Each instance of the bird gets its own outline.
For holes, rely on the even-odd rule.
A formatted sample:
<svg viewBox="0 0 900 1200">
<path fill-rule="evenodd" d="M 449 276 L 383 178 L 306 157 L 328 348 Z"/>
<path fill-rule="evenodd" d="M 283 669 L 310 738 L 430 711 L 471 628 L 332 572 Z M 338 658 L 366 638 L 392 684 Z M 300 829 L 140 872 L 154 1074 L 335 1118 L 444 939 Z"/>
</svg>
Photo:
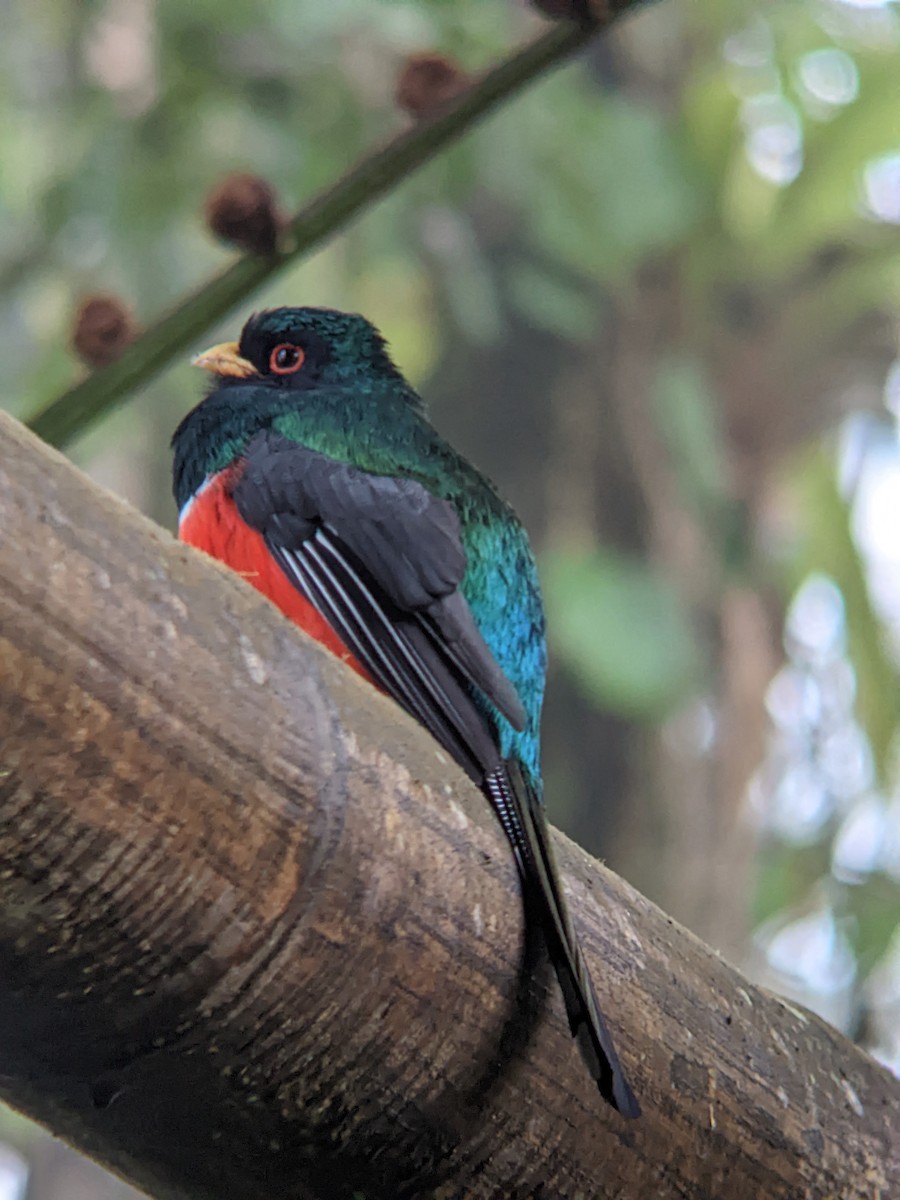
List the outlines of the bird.
<svg viewBox="0 0 900 1200">
<path fill-rule="evenodd" d="M 485 477 L 441 436 L 427 418 L 422 400 L 397 367 L 380 332 L 362 315 L 315 307 L 280 307 L 251 315 L 236 342 L 219 343 L 192 360 L 214 377 L 204 398 L 184 417 L 173 435 L 173 483 L 180 539 L 224 562 L 268 597 L 286 616 L 419 721 L 486 796 L 511 846 L 528 913 L 536 913 L 559 982 L 571 1031 L 603 1099 L 626 1118 L 637 1118 L 641 1109 L 617 1055 L 575 932 L 557 869 L 544 810 L 539 731 L 547 662 L 545 621 L 535 560 L 523 525 Z"/>
</svg>

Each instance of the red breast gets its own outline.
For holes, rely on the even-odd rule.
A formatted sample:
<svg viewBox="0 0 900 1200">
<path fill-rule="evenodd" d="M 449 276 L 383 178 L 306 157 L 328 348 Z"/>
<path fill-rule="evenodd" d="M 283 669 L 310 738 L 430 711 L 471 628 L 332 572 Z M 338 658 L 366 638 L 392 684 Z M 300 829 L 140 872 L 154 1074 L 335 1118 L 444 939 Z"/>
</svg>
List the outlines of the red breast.
<svg viewBox="0 0 900 1200">
<path fill-rule="evenodd" d="M 197 492 L 184 511 L 179 523 L 179 538 L 220 560 L 242 576 L 268 598 L 292 621 L 369 681 L 371 677 L 335 633 L 330 625 L 291 583 L 269 551 L 261 534 L 246 524 L 241 517 L 232 497 L 232 489 L 237 480 L 238 470 L 232 468 L 216 474 Z"/>
</svg>

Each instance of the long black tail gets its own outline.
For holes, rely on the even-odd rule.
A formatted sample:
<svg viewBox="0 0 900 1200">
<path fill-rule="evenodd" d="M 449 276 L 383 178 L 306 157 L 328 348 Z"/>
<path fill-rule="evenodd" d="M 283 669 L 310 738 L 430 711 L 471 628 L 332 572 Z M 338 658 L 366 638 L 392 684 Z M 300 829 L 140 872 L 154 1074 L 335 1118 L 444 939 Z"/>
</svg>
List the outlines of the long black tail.
<svg viewBox="0 0 900 1200">
<path fill-rule="evenodd" d="M 496 811 L 513 848 L 526 894 L 540 910 L 550 955 L 563 995 L 571 1031 L 604 1099 L 628 1119 L 640 1116 L 640 1106 L 624 1074 L 603 1016 L 570 917 L 555 863 L 542 804 L 515 761 L 499 767 L 486 776 L 483 787 Z"/>
</svg>

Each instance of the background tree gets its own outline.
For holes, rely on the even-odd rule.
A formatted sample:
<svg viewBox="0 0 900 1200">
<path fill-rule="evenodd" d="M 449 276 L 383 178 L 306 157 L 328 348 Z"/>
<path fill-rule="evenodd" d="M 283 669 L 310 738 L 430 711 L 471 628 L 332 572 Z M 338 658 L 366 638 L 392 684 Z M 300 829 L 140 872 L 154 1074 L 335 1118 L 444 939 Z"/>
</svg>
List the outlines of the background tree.
<svg viewBox="0 0 900 1200">
<path fill-rule="evenodd" d="M 885 550 L 885 510 L 896 503 L 895 370 L 900 218 L 896 91 L 900 36 L 894 7 L 808 0 L 779 7 L 669 2 L 629 21 L 413 178 L 314 256 L 280 278 L 253 303 L 313 302 L 360 309 L 379 322 L 446 434 L 493 476 L 527 521 L 540 552 L 555 660 L 545 727 L 550 816 L 658 903 L 760 978 L 823 1012 L 895 1065 L 900 1059 L 900 805 L 896 793 L 898 558 Z M 253 169 L 272 183 L 287 206 L 298 204 L 399 123 L 392 88 L 406 54 L 435 47 L 476 71 L 538 23 L 522 4 L 343 1 L 319 7 L 272 2 L 262 26 L 255 6 L 112 0 L 101 5 L 12 5 L 4 21 L 0 199 L 0 349 L 20 417 L 72 382 L 68 327 L 78 295 L 103 289 L 124 295 L 142 320 L 159 312 L 225 259 L 196 216 L 209 186 L 227 171 Z M 166 441 L 200 384 L 182 363 L 71 447 L 75 460 L 158 519 L 172 524 Z"/>
</svg>

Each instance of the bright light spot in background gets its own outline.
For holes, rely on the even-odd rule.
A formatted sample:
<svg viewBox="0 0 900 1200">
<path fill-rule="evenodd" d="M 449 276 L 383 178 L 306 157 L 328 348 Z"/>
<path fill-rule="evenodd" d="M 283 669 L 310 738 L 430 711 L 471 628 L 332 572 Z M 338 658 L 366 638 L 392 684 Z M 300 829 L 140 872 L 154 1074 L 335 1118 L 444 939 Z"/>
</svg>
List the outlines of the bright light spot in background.
<svg viewBox="0 0 900 1200">
<path fill-rule="evenodd" d="M 818 4 L 817 24 L 836 41 L 852 43 L 855 47 L 871 49 L 883 53 L 897 44 L 900 27 L 891 0 L 836 0 L 832 4 Z"/>
<path fill-rule="evenodd" d="M 815 844 L 832 812 L 831 798 L 822 785 L 816 769 L 808 763 L 799 763 L 785 770 L 775 789 L 767 799 L 768 807 L 767 819 L 770 828 L 783 840 L 797 846 Z"/>
<path fill-rule="evenodd" d="M 773 726 L 770 750 L 750 793 L 751 801 L 765 828 L 787 844 L 804 845 L 830 838 L 830 872 L 814 888 L 813 910 L 783 912 L 756 931 L 755 974 L 770 987 L 795 998 L 841 1028 L 847 1030 L 862 1001 L 870 1029 L 865 1044 L 890 1068 L 900 1070 L 900 927 L 890 952 L 872 967 L 865 962 L 866 980 L 860 983 L 852 945 L 830 909 L 831 887 L 863 887 L 875 874 L 900 884 L 900 795 L 878 794 L 870 747 L 854 711 L 855 675 L 847 656 L 845 606 L 840 590 L 825 576 L 811 576 L 799 589 L 787 615 L 784 640 L 789 659 L 770 686 L 766 702 Z M 847 420 L 842 431 L 839 478 L 852 506 L 852 527 L 873 600 L 887 630 L 895 630 L 898 662 L 900 652 L 900 439 L 881 416 Z M 888 379 L 884 400 L 891 411 L 900 414 L 900 361 Z"/>
<path fill-rule="evenodd" d="M 830 110 L 849 104 L 856 99 L 859 89 L 859 74 L 856 64 L 849 54 L 837 48 L 827 48 L 807 53 L 801 59 L 798 66 L 798 78 L 800 89 L 806 99 L 814 102 L 813 110 L 818 115 L 830 115 Z"/>
<path fill-rule="evenodd" d="M 784 640 L 789 659 L 770 684 L 765 701 L 775 730 L 769 752 L 750 793 L 751 804 L 766 827 L 784 841 L 798 846 L 819 842 L 830 820 L 843 816 L 858 796 L 871 787 L 874 775 L 870 745 L 854 714 L 857 678 L 847 658 L 844 602 L 838 587 L 823 575 L 812 575 L 799 589 L 787 613 Z"/>
<path fill-rule="evenodd" d="M 744 101 L 741 114 L 746 139 L 745 148 L 749 161 L 758 174 L 780 187 L 793 181 L 800 172 L 803 162 L 803 140 L 802 123 L 794 106 L 777 92 L 754 96 Z"/>
<path fill-rule="evenodd" d="M 755 939 L 759 948 L 764 952 L 769 980 L 775 979 L 774 987 L 780 992 L 812 1009 L 840 1028 L 846 1028 L 851 1017 L 853 987 L 856 976 L 856 962 L 852 947 L 838 927 L 830 910 L 823 907 L 787 922 L 777 918 L 757 931 Z"/>
<path fill-rule="evenodd" d="M 766 66 L 772 59 L 774 46 L 772 33 L 769 23 L 761 17 L 757 17 L 741 30 L 726 39 L 723 46 L 723 54 L 726 61 L 737 67 L 751 70 Z"/>
<path fill-rule="evenodd" d="M 869 215 L 882 222 L 892 224 L 900 224 L 900 154 L 894 154 L 873 161 L 864 169 L 863 180 L 864 203 Z"/>
<path fill-rule="evenodd" d="M 886 803 L 877 795 L 866 795 L 857 801 L 845 818 L 834 841 L 832 852 L 832 870 L 836 878 L 847 884 L 861 884 L 867 875 L 879 870 L 900 882 L 900 802 Z"/>
<path fill-rule="evenodd" d="M 0 1200 L 24 1200 L 28 1177 L 28 1164 L 17 1152 L 7 1145 L 0 1144 Z"/>
<path fill-rule="evenodd" d="M 102 15 L 96 19 L 84 40 L 84 60 L 87 71 L 101 86 L 118 95 L 124 111 L 131 117 L 147 111 L 156 100 L 159 90 L 159 70 L 155 55 L 153 16 L 151 7 L 142 0 L 111 0 L 104 7 Z"/>
<path fill-rule="evenodd" d="M 832 869 L 837 877 L 846 883 L 859 883 L 877 867 L 885 832 L 885 806 L 877 796 L 866 796 L 859 801 L 845 819 L 834 841 L 832 856 Z"/>
<path fill-rule="evenodd" d="M 773 61 L 774 47 L 772 32 L 768 22 L 758 17 L 742 29 L 728 37 L 723 43 L 722 54 L 728 68 L 728 82 L 734 94 L 743 99 L 765 93 L 778 92 L 780 85 L 779 73 Z"/>
<path fill-rule="evenodd" d="M 805 907 L 781 913 L 756 933 L 757 971 L 776 990 L 786 992 L 846 1030 L 859 1002 L 854 949 L 831 911 L 832 892 L 865 884 L 875 872 L 900 882 L 900 795 L 879 795 L 871 746 L 855 712 L 856 676 L 847 654 L 844 602 L 838 586 L 823 576 L 812 576 L 799 588 L 787 617 L 784 640 L 787 662 L 770 685 L 766 701 L 773 728 L 768 752 L 749 789 L 748 800 L 763 829 L 794 846 L 830 843 L 831 863 Z M 856 59 L 837 45 L 799 55 L 792 76 L 797 107 L 788 100 L 769 22 L 758 16 L 722 43 L 731 91 L 739 98 L 746 158 L 756 173 L 779 188 L 791 184 L 804 166 L 804 120 L 826 120 L 859 98 L 861 83 Z M 886 435 L 884 415 L 846 422 L 840 459 L 840 484 L 852 507 L 853 529 L 875 606 L 900 651 L 900 440 Z M 817 22 L 836 42 L 883 51 L 900 44 L 900 21 L 889 0 L 833 0 L 817 7 Z M 900 1070 L 900 926 L 890 964 L 885 956 L 866 979 L 872 1022 L 878 1029 L 876 1052 L 888 1064 Z M 860 180 L 860 210 L 873 221 L 900 225 L 900 150 L 868 164 Z M 900 422 L 900 358 L 886 388 L 886 404 Z M 889 1001 L 878 999 L 868 980 L 876 980 Z"/>
<path fill-rule="evenodd" d="M 791 650 L 819 663 L 823 662 L 844 651 L 844 604 L 840 591 L 831 580 L 821 575 L 814 575 L 809 578 L 797 594 L 789 610 L 786 621 L 785 632 Z"/>
<path fill-rule="evenodd" d="M 900 443 L 895 438 L 870 436 L 856 485 L 853 508 L 853 535 L 867 566 L 868 582 L 873 601 L 880 614 L 892 628 L 900 652 Z"/>
<path fill-rule="evenodd" d="M 854 711 L 855 675 L 847 657 L 844 601 L 838 588 L 824 576 L 812 576 L 799 588 L 787 616 L 784 641 L 789 660 L 768 689 L 767 704 L 774 728 L 769 751 L 750 796 L 765 826 L 784 842 L 803 845 L 830 836 L 830 871 L 814 887 L 812 908 L 780 913 L 755 933 L 757 974 L 775 990 L 787 993 L 846 1031 L 861 1002 L 867 1015 L 867 1046 L 890 1068 L 900 1071 L 900 924 L 890 950 L 873 966 L 862 962 L 866 980 L 858 981 L 853 947 L 831 908 L 832 889 L 863 887 L 875 874 L 900 884 L 900 794 L 878 794 L 870 746 Z M 881 415 L 848 419 L 842 430 L 838 478 L 851 506 L 852 529 L 875 606 L 888 631 L 894 630 L 898 663 L 900 651 L 900 440 Z M 896 417 L 900 412 L 900 360 L 886 382 L 885 403 Z"/>
<path fill-rule="evenodd" d="M 830 910 L 824 909 L 793 921 L 771 934 L 768 939 L 767 955 L 770 962 L 779 972 L 817 992 L 832 993 L 842 990 L 852 983 L 856 973 L 855 958 L 846 940 L 838 930 Z"/>
</svg>

